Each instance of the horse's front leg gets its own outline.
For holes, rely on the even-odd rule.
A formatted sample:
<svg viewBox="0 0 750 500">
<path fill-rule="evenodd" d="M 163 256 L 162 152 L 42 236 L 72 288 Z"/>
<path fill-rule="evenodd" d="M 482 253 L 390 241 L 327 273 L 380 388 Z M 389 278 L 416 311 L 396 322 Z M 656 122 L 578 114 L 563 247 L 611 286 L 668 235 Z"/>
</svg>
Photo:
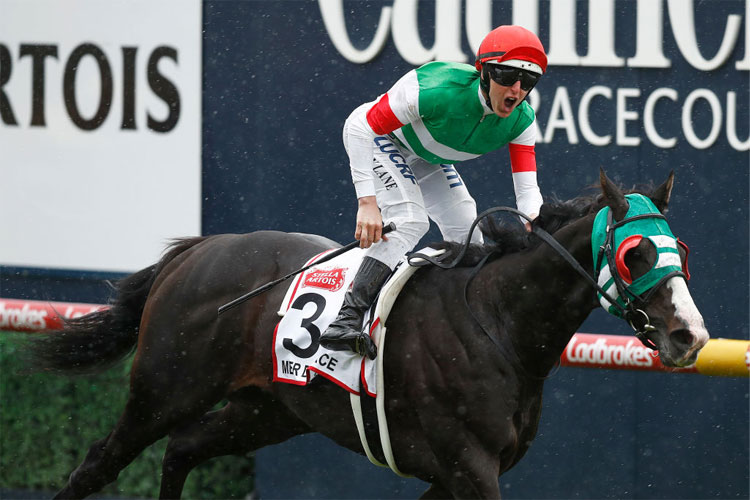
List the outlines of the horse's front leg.
<svg viewBox="0 0 750 500">
<path fill-rule="evenodd" d="M 465 451 L 466 456 L 445 469 L 445 473 L 441 479 L 445 484 L 445 488 L 452 493 L 454 499 L 499 499 L 500 495 L 497 459 L 487 456 L 479 449 Z"/>
<path fill-rule="evenodd" d="M 425 494 L 424 498 L 447 498 L 466 499 L 495 499 L 500 498 L 499 480 L 499 456 L 481 444 L 481 440 L 468 431 L 461 425 L 455 423 L 433 428 L 444 430 L 431 436 L 428 440 L 438 465 L 437 479 Z M 448 491 L 450 495 L 443 495 Z M 491 440 L 488 435 L 487 441 Z"/>
<path fill-rule="evenodd" d="M 449 491 L 439 483 L 432 483 L 428 489 L 420 496 L 420 500 L 441 500 L 452 499 L 454 498 L 451 492 Z"/>
</svg>

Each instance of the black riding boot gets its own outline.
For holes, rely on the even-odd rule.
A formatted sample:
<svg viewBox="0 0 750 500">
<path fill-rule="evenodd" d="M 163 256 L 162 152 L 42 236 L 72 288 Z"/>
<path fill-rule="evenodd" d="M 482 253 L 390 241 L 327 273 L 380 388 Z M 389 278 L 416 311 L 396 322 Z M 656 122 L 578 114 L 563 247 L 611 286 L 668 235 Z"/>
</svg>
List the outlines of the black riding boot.
<svg viewBox="0 0 750 500">
<path fill-rule="evenodd" d="M 371 360 L 377 356 L 377 348 L 367 333 L 362 332 L 362 325 L 365 312 L 374 301 L 381 287 L 391 273 L 390 267 L 377 260 L 369 257 L 365 257 L 353 281 L 350 289 L 346 292 L 343 305 L 337 317 L 329 326 L 320 338 L 320 345 L 332 350 L 349 350 L 363 356 L 367 355 Z"/>
</svg>

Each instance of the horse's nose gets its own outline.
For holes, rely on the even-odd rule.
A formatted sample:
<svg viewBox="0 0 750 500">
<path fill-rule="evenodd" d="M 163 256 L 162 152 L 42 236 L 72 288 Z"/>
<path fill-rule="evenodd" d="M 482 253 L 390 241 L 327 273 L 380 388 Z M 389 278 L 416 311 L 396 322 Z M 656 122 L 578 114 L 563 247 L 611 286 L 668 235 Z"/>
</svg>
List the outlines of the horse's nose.
<svg viewBox="0 0 750 500">
<path fill-rule="evenodd" d="M 693 347 L 697 340 L 696 336 L 687 328 L 681 328 L 673 331 L 669 334 L 669 338 L 674 347 L 678 349 L 678 352 L 688 351 Z"/>
<path fill-rule="evenodd" d="M 692 331 L 688 328 L 680 328 L 672 331 L 669 336 L 670 349 L 676 357 L 675 362 L 676 366 L 687 366 L 695 363 L 699 352 L 707 342 L 708 338 L 707 334 L 703 335 L 704 331 L 699 330 L 697 333 Z"/>
</svg>

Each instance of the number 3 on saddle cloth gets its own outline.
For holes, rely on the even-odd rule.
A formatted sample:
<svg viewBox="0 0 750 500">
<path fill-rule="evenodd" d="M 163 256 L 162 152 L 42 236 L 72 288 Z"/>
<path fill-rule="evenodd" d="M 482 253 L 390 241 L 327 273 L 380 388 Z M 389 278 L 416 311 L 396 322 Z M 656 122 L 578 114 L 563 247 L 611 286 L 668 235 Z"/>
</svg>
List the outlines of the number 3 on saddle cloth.
<svg viewBox="0 0 750 500">
<path fill-rule="evenodd" d="M 360 375 L 363 388 L 372 396 L 376 395 L 375 362 L 348 351 L 331 351 L 319 345 L 319 340 L 322 333 L 338 314 L 345 295 L 355 275 L 363 257 L 363 249 L 355 248 L 319 266 L 313 267 L 296 277 L 290 286 L 279 311 L 282 318 L 274 332 L 274 381 L 283 382 L 299 385 L 307 385 L 316 375 L 322 375 L 352 393 L 360 394 Z M 370 333 L 372 328 L 369 311 L 363 323 Z M 330 250 L 314 257 L 304 265 L 307 266 L 326 255 Z"/>
</svg>

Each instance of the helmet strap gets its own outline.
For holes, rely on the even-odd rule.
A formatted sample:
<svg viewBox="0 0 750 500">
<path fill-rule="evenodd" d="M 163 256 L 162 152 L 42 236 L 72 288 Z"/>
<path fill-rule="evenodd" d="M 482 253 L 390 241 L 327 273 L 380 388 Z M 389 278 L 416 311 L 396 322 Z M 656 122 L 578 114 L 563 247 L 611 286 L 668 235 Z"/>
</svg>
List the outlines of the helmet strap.
<svg viewBox="0 0 750 500">
<path fill-rule="evenodd" d="M 491 111 L 493 109 L 490 96 L 490 78 L 489 73 L 482 64 L 482 69 L 480 75 L 480 89 L 484 92 L 486 104 Z"/>
</svg>

